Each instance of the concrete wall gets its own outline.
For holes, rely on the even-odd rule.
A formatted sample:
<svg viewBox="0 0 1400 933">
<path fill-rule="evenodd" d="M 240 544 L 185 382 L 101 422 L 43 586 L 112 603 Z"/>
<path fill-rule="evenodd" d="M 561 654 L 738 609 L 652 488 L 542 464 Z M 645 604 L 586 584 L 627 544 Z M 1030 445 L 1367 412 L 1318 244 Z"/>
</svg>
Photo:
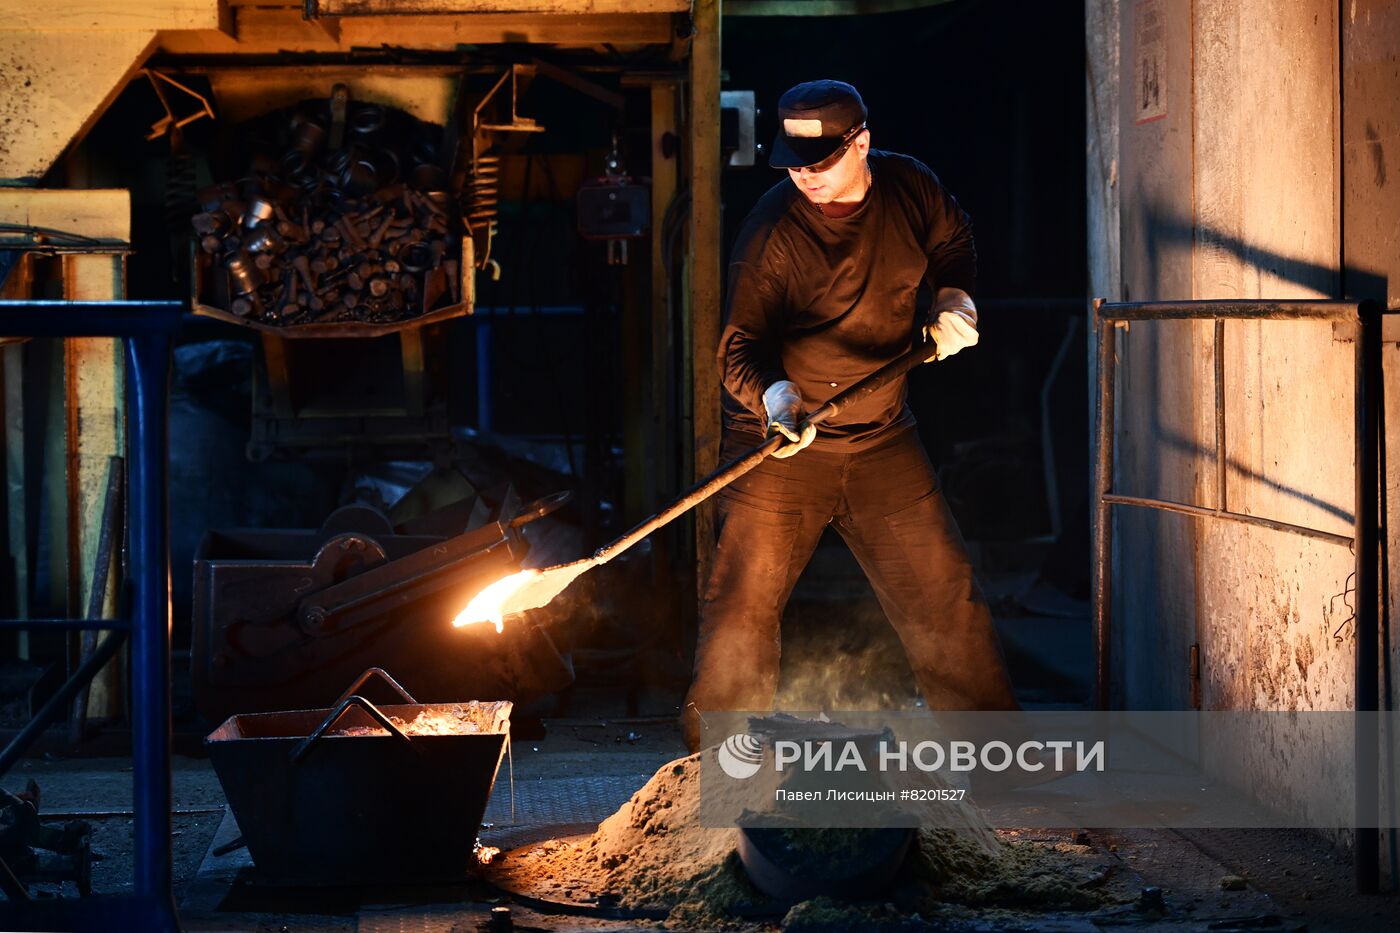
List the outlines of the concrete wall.
<svg viewBox="0 0 1400 933">
<path fill-rule="evenodd" d="M 1091 279 L 1102 297 L 1121 300 L 1370 296 L 1400 307 L 1400 198 L 1392 164 L 1400 136 L 1400 3 L 1368 0 L 1087 0 Z M 1268 530 L 1119 508 L 1115 525 L 1113 703 L 1128 708 L 1187 708 L 1191 697 L 1190 645 L 1199 644 L 1203 709 L 1338 710 L 1351 708 L 1355 642 L 1346 592 L 1354 560 L 1348 549 Z M 1353 348 L 1324 324 L 1231 322 L 1225 329 L 1226 503 L 1229 509 L 1350 535 L 1353 512 Z M 1120 332 L 1117 490 L 1209 506 L 1217 504 L 1213 324 L 1156 323 Z M 1318 774 L 1349 787 L 1348 755 L 1326 748 L 1297 748 L 1284 736 L 1259 736 L 1259 744 L 1228 770 L 1266 798 L 1301 798 L 1317 792 Z M 1388 401 L 1394 413 L 1396 348 L 1386 347 Z M 1388 459 L 1387 488 L 1393 503 L 1400 472 Z M 1391 415 L 1387 449 L 1396 450 L 1398 416 Z M 1104 119 L 1107 97 L 1116 98 L 1116 122 Z M 1385 650 L 1394 668 L 1400 648 L 1390 636 Z M 1117 176 L 1102 182 L 1116 157 Z"/>
<path fill-rule="evenodd" d="M 1188 3 L 1173 0 L 1125 5 L 1120 8 L 1119 183 L 1122 298 L 1133 300 L 1190 298 L 1192 294 L 1192 190 L 1191 21 Z M 1193 520 L 1165 513 L 1118 509 L 1117 541 L 1121 542 L 1119 600 L 1114 650 L 1118 673 L 1113 691 L 1116 703 L 1139 709 L 1184 707 L 1189 696 L 1187 665 L 1190 644 L 1196 641 L 1195 530 Z M 1155 323 L 1135 325 L 1119 334 L 1120 410 L 1116 488 L 1122 493 L 1197 502 L 1197 475 L 1209 471 L 1198 450 L 1211 434 L 1203 433 L 1201 411 L 1209 392 L 1209 363 L 1197 353 L 1199 324 Z M 1160 586 L 1146 583 L 1147 576 L 1127 569 L 1161 567 Z M 1143 108 L 1145 90 L 1154 102 Z"/>
</svg>

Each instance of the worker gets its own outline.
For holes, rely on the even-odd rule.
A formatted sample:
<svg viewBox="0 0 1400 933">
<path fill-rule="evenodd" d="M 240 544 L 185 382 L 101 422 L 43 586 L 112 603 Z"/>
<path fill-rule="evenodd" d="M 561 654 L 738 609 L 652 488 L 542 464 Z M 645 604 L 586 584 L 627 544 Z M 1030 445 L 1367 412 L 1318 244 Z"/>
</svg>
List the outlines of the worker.
<svg viewBox="0 0 1400 933">
<path fill-rule="evenodd" d="M 822 79 L 792 87 L 778 101 L 779 130 L 768 162 L 789 174 L 762 197 L 743 223 L 729 263 L 726 320 L 718 350 L 724 405 L 723 462 L 779 433 L 789 442 L 718 496 L 717 544 L 702 601 L 694 675 L 682 712 L 683 735 L 692 752 L 699 748 L 702 717 L 707 710 L 770 710 L 777 694 L 780 657 L 780 621 L 786 602 L 828 523 L 834 523 L 861 565 L 898 636 L 930 710 L 1016 710 L 1017 706 L 987 603 L 974 577 L 968 554 L 917 432 L 903 378 L 818 426 L 803 426 L 804 413 L 910 349 L 914 340 L 931 342 L 931 355 L 942 360 L 978 343 L 974 241 L 969 218 L 928 167 L 910 156 L 872 149 L 865 103 L 851 84 Z M 925 279 L 934 293 L 931 313 L 916 321 L 916 297 Z"/>
</svg>

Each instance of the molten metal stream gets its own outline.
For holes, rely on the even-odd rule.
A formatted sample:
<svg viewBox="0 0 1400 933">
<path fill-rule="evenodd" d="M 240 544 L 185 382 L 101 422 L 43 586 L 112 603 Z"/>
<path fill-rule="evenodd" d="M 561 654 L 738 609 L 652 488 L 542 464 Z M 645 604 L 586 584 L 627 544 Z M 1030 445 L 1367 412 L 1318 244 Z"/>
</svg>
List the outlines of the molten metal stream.
<svg viewBox="0 0 1400 933">
<path fill-rule="evenodd" d="M 527 569 L 503 578 L 489 585 L 469 602 L 466 607 L 453 619 L 453 627 L 461 627 L 466 625 L 489 621 L 493 623 L 498 633 L 503 632 L 503 619 L 506 612 L 504 607 L 508 599 L 522 587 L 528 584 L 531 577 L 540 575 L 540 571 Z"/>
<path fill-rule="evenodd" d="M 594 557 L 569 564 L 551 568 L 547 570 L 527 569 L 508 576 L 491 584 L 469 602 L 467 606 L 452 622 L 455 627 L 489 621 L 494 624 L 498 633 L 503 630 L 504 616 L 546 605 L 578 577 L 599 562 Z"/>
</svg>

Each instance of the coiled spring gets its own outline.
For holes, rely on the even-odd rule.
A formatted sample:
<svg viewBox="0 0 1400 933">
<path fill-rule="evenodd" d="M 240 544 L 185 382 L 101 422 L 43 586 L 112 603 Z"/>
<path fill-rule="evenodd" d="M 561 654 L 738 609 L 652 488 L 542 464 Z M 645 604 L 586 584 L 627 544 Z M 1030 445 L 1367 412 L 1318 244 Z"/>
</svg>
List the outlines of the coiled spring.
<svg viewBox="0 0 1400 933">
<path fill-rule="evenodd" d="M 498 212 L 498 199 L 500 168 L 500 159 L 498 155 L 488 153 L 478 156 L 475 160 L 474 172 L 469 187 L 469 200 L 467 217 L 472 227 L 489 224 L 494 228 Z"/>
</svg>

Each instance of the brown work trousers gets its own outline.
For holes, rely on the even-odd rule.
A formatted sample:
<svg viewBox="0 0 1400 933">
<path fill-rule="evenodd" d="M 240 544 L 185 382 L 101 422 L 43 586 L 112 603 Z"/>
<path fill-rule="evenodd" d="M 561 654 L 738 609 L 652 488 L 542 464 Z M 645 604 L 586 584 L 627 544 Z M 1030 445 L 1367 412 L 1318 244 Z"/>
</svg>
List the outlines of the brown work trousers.
<svg viewBox="0 0 1400 933">
<path fill-rule="evenodd" d="M 930 710 L 1018 710 L 987 603 L 975 580 L 963 540 L 939 488 L 937 477 L 912 427 L 857 453 L 808 448 L 787 459 L 770 458 L 728 487 L 718 497 L 718 540 L 702 603 L 693 681 L 681 712 L 684 737 L 692 753 L 700 746 L 700 717 L 708 710 L 770 710 L 779 682 L 781 616 L 797 580 L 811 558 L 826 525 L 833 521 L 870 581 L 884 611 L 895 628 Z M 760 441 L 750 434 L 727 433 L 721 457 L 725 463 Z"/>
</svg>

